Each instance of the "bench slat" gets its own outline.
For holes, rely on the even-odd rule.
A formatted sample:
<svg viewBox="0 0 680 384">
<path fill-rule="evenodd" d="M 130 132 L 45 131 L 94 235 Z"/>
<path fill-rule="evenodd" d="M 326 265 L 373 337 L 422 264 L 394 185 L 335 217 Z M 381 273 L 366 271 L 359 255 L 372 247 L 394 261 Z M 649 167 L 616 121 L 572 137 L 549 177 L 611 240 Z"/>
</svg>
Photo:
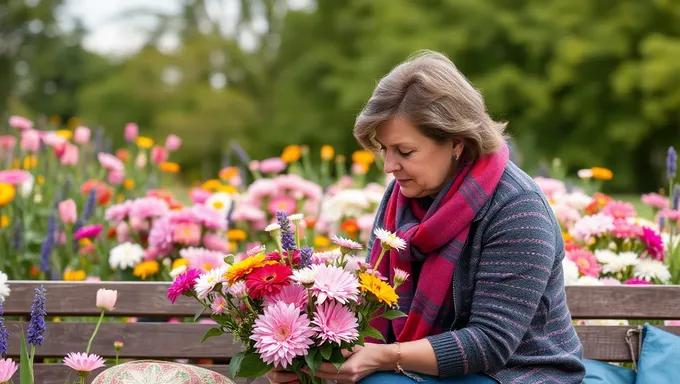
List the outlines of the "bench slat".
<svg viewBox="0 0 680 384">
<path fill-rule="evenodd" d="M 660 319 L 669 320 L 680 319 L 680 286 L 637 286 L 570 286 L 566 288 L 568 308 L 574 319 Z"/>
<path fill-rule="evenodd" d="M 588 325 L 584 326 L 576 326 L 576 330 L 580 340 L 584 346 L 584 358 L 612 362 L 630 362 L 631 360 L 629 348 L 625 341 L 625 336 L 628 329 L 635 328 L 634 326 L 603 326 Z M 676 335 L 680 335 L 680 327 L 676 326 L 661 326 L 659 328 Z M 637 354 L 637 343 L 634 343 L 634 350 Z M 637 341 L 637 336 L 632 340 Z"/>
<path fill-rule="evenodd" d="M 120 354 L 120 358 L 139 358 L 160 359 L 167 358 L 190 359 L 215 359 L 222 358 L 227 361 L 241 350 L 240 343 L 235 343 L 230 335 L 209 338 L 204 343 L 200 342 L 203 336 L 212 326 L 211 324 L 185 323 L 176 324 L 168 323 L 134 323 L 109 322 L 103 323 L 92 345 L 91 352 L 106 357 L 115 357 L 113 342 L 120 339 L 125 344 Z M 81 323 L 48 323 L 44 343 L 36 349 L 36 357 L 62 357 L 71 352 L 84 352 L 96 324 L 87 322 Z M 8 322 L 8 329 L 10 333 L 8 355 L 16 357 L 20 354 L 20 338 L 22 325 L 25 334 L 28 328 L 28 322 Z"/>
<path fill-rule="evenodd" d="M 71 372 L 70 378 L 72 381 L 78 378 L 71 369 L 62 364 L 35 364 L 34 369 L 36 377 L 36 383 L 47 384 L 63 384 Z M 200 367 L 208 369 L 229 377 L 229 365 L 197 365 Z M 106 368 L 101 368 L 96 370 L 86 379 L 86 383 L 90 384 L 98 374 Z M 268 384 L 268 380 L 264 378 L 260 378 L 252 382 L 255 384 Z M 247 380 L 243 378 L 239 378 L 234 381 L 238 384 L 245 384 Z M 13 378 L 15 383 L 19 383 L 19 372 L 17 371 Z"/>
</svg>

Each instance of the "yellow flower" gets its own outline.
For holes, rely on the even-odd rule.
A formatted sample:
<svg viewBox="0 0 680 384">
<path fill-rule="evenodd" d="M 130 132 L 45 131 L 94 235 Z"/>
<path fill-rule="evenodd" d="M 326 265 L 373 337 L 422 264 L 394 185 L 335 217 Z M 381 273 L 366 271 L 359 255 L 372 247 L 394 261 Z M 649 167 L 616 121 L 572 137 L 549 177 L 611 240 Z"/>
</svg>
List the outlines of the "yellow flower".
<svg viewBox="0 0 680 384">
<path fill-rule="evenodd" d="M 209 179 L 204 182 L 201 186 L 202 189 L 212 192 L 216 191 L 216 190 L 222 186 L 222 183 L 217 179 Z"/>
<path fill-rule="evenodd" d="M 391 306 L 397 303 L 398 296 L 391 286 L 377 277 L 373 275 L 364 272 L 359 275 L 360 279 L 360 287 L 362 292 L 368 292 L 375 296 L 379 302 L 381 302 Z"/>
<path fill-rule="evenodd" d="M 327 236 L 319 235 L 314 238 L 314 246 L 320 248 L 325 248 L 329 246 L 330 244 L 330 240 Z"/>
<path fill-rule="evenodd" d="M 8 204 L 8 203 L 12 201 L 16 193 L 16 191 L 13 185 L 12 184 L 4 183 L 0 183 L 0 206 L 4 206 Z"/>
<path fill-rule="evenodd" d="M 238 249 L 238 244 L 236 242 L 230 241 L 229 244 L 229 248 L 230 250 L 234 250 Z"/>
<path fill-rule="evenodd" d="M 564 241 L 567 242 L 573 241 L 573 237 L 567 232 L 563 232 L 562 235 Z"/>
<path fill-rule="evenodd" d="M 32 156 L 28 155 L 30 156 L 26 156 L 23 161 L 23 168 L 26 170 L 28 170 L 36 167 L 38 162 L 36 157 Z"/>
<path fill-rule="evenodd" d="M 321 148 L 321 158 L 324 160 L 329 161 L 333 159 L 334 155 L 334 149 L 332 146 L 328 145 L 323 145 Z"/>
<path fill-rule="evenodd" d="M 300 146 L 296 145 L 290 145 L 286 147 L 285 147 L 281 156 L 281 158 L 284 162 L 288 163 L 292 163 L 299 160 L 301 156 L 301 150 Z"/>
<path fill-rule="evenodd" d="M 240 229 L 232 229 L 227 232 L 227 236 L 230 241 L 242 241 L 246 239 L 248 234 L 244 231 Z"/>
<path fill-rule="evenodd" d="M 9 226 L 10 222 L 9 216 L 4 214 L 0 216 L 0 228 L 5 228 Z"/>
<path fill-rule="evenodd" d="M 67 281 L 81 281 L 85 280 L 87 276 L 84 270 L 78 270 L 70 271 L 72 270 L 68 270 L 64 272 L 64 280 Z"/>
<path fill-rule="evenodd" d="M 45 180 L 46 179 L 42 176 L 40 175 L 36 177 L 36 180 L 39 185 L 40 185 L 44 184 Z"/>
<path fill-rule="evenodd" d="M 217 192 L 223 192 L 229 194 L 236 194 L 237 192 L 236 188 L 230 185 L 222 185 L 217 188 L 216 189 Z"/>
<path fill-rule="evenodd" d="M 162 172 L 171 173 L 177 173 L 180 171 L 180 167 L 178 163 L 172 162 L 163 162 L 159 164 L 159 168 Z"/>
<path fill-rule="evenodd" d="M 600 167 L 592 167 L 591 169 L 593 178 L 599 180 L 611 180 L 613 177 L 613 172 L 610 170 L 606 168 Z"/>
<path fill-rule="evenodd" d="M 154 141 L 151 138 L 142 136 L 138 136 L 136 140 L 136 143 L 138 147 L 146 149 L 150 148 L 154 145 Z"/>
<path fill-rule="evenodd" d="M 171 270 L 177 269 L 178 268 L 182 266 L 187 266 L 187 268 L 189 264 L 189 260 L 182 258 L 178 258 L 180 259 L 177 259 L 173 262 Z"/>
<path fill-rule="evenodd" d="M 359 150 L 354 152 L 352 156 L 352 160 L 354 163 L 358 163 L 367 166 L 373 163 L 375 159 L 375 155 L 371 152 L 366 150 Z"/>
<path fill-rule="evenodd" d="M 144 280 L 148 277 L 156 274 L 159 270 L 159 266 L 158 261 L 152 260 L 150 261 L 144 261 L 138 264 L 134 267 L 133 274 L 134 276 L 139 277 Z"/>
<path fill-rule="evenodd" d="M 73 132 L 69 130 L 58 130 L 57 132 L 56 130 L 56 135 L 64 138 L 70 141 L 73 135 Z"/>
<path fill-rule="evenodd" d="M 265 256 L 262 252 L 257 254 L 246 258 L 230 267 L 225 276 L 225 277 L 230 285 L 234 283 L 252 272 L 254 269 L 262 267 L 268 265 L 276 264 L 276 261 L 267 261 Z"/>
<path fill-rule="evenodd" d="M 83 238 L 79 240 L 78 241 L 79 246 L 84 248 L 85 247 L 89 246 L 92 242 L 90 239 L 86 238 Z"/>
<path fill-rule="evenodd" d="M 133 179 L 129 178 L 128 178 L 126 179 L 125 179 L 123 184 L 124 188 L 129 189 L 127 190 L 133 189 L 135 185 L 135 181 Z"/>
</svg>

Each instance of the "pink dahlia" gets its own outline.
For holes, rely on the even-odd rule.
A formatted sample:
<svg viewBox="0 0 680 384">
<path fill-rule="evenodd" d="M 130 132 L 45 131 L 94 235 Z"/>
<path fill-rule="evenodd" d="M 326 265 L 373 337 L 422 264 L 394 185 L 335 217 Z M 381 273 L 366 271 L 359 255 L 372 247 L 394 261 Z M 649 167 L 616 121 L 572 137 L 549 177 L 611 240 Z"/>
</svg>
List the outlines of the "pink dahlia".
<svg viewBox="0 0 680 384">
<path fill-rule="evenodd" d="M 337 236 L 335 236 L 335 235 L 331 237 L 331 241 L 339 246 L 348 250 L 360 250 L 363 248 L 362 244 L 352 240 Z"/>
<path fill-rule="evenodd" d="M 202 248 L 190 247 L 179 250 L 180 257 L 188 260 L 189 262 L 188 268 L 204 271 L 209 271 L 212 269 L 216 269 L 224 265 L 225 265 L 224 259 L 226 255 L 220 252 L 212 251 Z"/>
<path fill-rule="evenodd" d="M 567 258 L 572 261 L 576 264 L 580 273 L 585 276 L 590 276 L 596 278 L 600 276 L 601 266 L 598 262 L 596 257 L 590 251 L 584 250 L 574 250 L 566 253 Z"/>
<path fill-rule="evenodd" d="M 274 198 L 269 202 L 268 207 L 268 211 L 272 214 L 276 214 L 277 211 L 281 211 L 286 213 L 286 215 L 294 214 L 297 210 L 297 203 L 295 199 L 291 196 L 286 195 L 282 195 Z"/>
<path fill-rule="evenodd" d="M 263 297 L 280 293 L 282 289 L 290 283 L 290 278 L 292 275 L 292 271 L 290 267 L 282 264 L 278 264 L 267 265 L 256 269 L 247 276 L 246 281 L 246 285 L 249 296 L 254 299 L 258 299 Z"/>
<path fill-rule="evenodd" d="M 642 228 L 641 238 L 646 245 L 648 253 L 652 256 L 652 258 L 659 261 L 663 261 L 664 257 L 664 246 L 663 241 L 661 237 L 655 230 L 645 227 Z"/>
<path fill-rule="evenodd" d="M 18 369 L 17 365 L 12 359 L 9 358 L 5 359 L 0 359 L 0 383 L 9 382 L 14 374 Z"/>
<path fill-rule="evenodd" d="M 601 213 L 614 217 L 616 219 L 622 219 L 635 217 L 637 214 L 634 207 L 631 203 L 627 202 L 619 201 L 611 201 L 602 209 Z"/>
<path fill-rule="evenodd" d="M 92 371 L 105 366 L 103 358 L 99 356 L 94 354 L 76 353 L 69 353 L 64 360 L 64 364 L 76 371 L 80 375 L 85 375 Z"/>
<path fill-rule="evenodd" d="M 667 209 L 669 206 L 669 201 L 668 197 L 666 197 L 657 193 L 650 193 L 641 195 L 641 201 L 645 204 L 657 209 Z"/>
<path fill-rule="evenodd" d="M 5 183 L 14 185 L 18 185 L 30 179 L 31 179 L 31 174 L 26 171 L 18 169 L 9 169 L 0 171 L 0 183 Z"/>
<path fill-rule="evenodd" d="M 316 304 L 321 305 L 328 299 L 337 301 L 344 304 L 350 301 L 357 301 L 359 284 L 357 278 L 350 272 L 338 267 L 321 264 L 316 267 L 316 277 L 313 285 L 311 291 L 316 298 Z"/>
<path fill-rule="evenodd" d="M 109 170 L 118 171 L 124 171 L 124 165 L 120 159 L 115 156 L 111 154 L 102 152 L 97 155 L 100 163 L 103 167 Z"/>
<path fill-rule="evenodd" d="M 168 205 L 165 201 L 155 197 L 144 197 L 133 200 L 129 209 L 129 215 L 142 219 L 158 217 L 166 215 L 169 211 Z"/>
<path fill-rule="evenodd" d="M 264 306 L 269 306 L 281 302 L 285 304 L 294 304 L 300 311 L 304 311 L 308 302 L 308 297 L 306 289 L 302 286 L 298 284 L 291 284 L 281 289 L 279 293 L 264 297 Z"/>
<path fill-rule="evenodd" d="M 100 234 L 103 229 L 103 225 L 99 224 L 90 225 L 84 226 L 79 229 L 74 233 L 73 238 L 74 240 L 78 240 L 86 238 L 90 239 L 94 239 Z"/>
<path fill-rule="evenodd" d="M 336 302 L 327 302 L 322 305 L 318 306 L 312 322 L 315 326 L 313 329 L 318 332 L 322 343 L 327 342 L 335 343 L 339 344 L 343 342 L 352 342 L 358 339 L 359 334 L 357 329 L 358 325 L 357 319 L 349 309 Z"/>
<path fill-rule="evenodd" d="M 614 227 L 611 231 L 612 235 L 617 238 L 623 239 L 630 238 L 635 238 L 639 237 L 642 233 L 642 228 L 638 225 L 634 223 L 631 223 L 624 219 L 615 219 L 613 223 Z"/>
<path fill-rule="evenodd" d="M 310 326 L 310 322 L 306 314 L 301 314 L 294 304 L 287 304 L 279 302 L 274 305 L 265 308 L 263 314 L 258 316 L 253 328 L 253 334 L 249 337 L 256 342 L 255 347 L 265 363 L 272 364 L 286 368 L 291 364 L 293 359 L 299 356 L 305 356 L 308 352 L 309 347 L 314 343 L 312 339 L 314 332 Z"/>
<path fill-rule="evenodd" d="M 169 300 L 174 304 L 178 297 L 192 291 L 197 279 L 201 274 L 201 271 L 194 269 L 189 269 L 176 277 L 172 284 L 168 289 L 167 295 Z"/>
</svg>

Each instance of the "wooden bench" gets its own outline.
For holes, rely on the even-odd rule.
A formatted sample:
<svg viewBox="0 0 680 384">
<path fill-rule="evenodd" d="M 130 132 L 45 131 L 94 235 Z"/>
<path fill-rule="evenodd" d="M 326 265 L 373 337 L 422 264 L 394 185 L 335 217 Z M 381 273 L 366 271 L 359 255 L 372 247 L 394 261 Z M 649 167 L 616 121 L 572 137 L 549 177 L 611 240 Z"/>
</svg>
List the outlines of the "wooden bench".
<svg viewBox="0 0 680 384">
<path fill-rule="evenodd" d="M 214 365 L 201 365 L 228 376 L 228 360 L 241 349 L 229 336 L 214 337 L 199 343 L 211 324 L 163 322 L 170 318 L 193 318 L 199 305 L 192 299 L 182 297 L 173 305 L 165 298 L 169 283 L 115 282 L 55 282 L 11 281 L 10 286 L 12 293 L 5 303 L 5 316 L 21 316 L 25 321 L 8 321 L 10 334 L 9 357 L 17 357 L 20 352 L 20 326 L 26 329 L 35 287 L 42 283 L 47 289 L 47 315 L 62 317 L 62 322 L 48 322 L 44 345 L 36 349 L 36 359 L 53 358 L 62 359 L 68 352 L 83 352 L 95 326 L 93 322 L 83 321 L 82 317 L 98 317 L 99 311 L 95 304 L 96 291 L 101 288 L 118 290 L 118 300 L 115 310 L 109 313 L 110 317 L 133 317 L 154 319 L 156 322 L 112 322 L 103 324 L 90 351 L 108 358 L 116 357 L 113 344 L 117 339 L 125 342 L 120 359 L 211 359 Z M 568 305 L 574 319 L 680 319 L 680 286 L 617 286 L 613 287 L 581 286 L 567 288 Z M 630 352 L 625 340 L 626 332 L 635 326 L 588 326 L 575 327 L 585 349 L 585 358 L 614 362 L 630 362 Z M 37 363 L 35 367 L 37 377 L 45 384 L 63 384 L 70 370 L 61 363 Z M 661 327 L 668 331 L 680 335 L 680 327 Z M 261 377 L 255 383 L 267 383 Z M 81 317 L 73 322 L 66 319 L 75 317 Z M 91 380 L 101 370 L 90 376 Z M 245 383 L 240 378 L 237 383 Z"/>
</svg>

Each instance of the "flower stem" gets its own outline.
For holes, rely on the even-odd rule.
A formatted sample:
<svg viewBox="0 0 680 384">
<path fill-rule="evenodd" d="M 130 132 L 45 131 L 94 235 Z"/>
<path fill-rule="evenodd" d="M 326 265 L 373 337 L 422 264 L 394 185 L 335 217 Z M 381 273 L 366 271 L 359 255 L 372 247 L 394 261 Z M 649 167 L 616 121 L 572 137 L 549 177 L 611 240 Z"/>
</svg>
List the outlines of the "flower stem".
<svg viewBox="0 0 680 384">
<path fill-rule="evenodd" d="M 105 312 L 105 310 L 102 310 L 101 313 L 99 320 L 91 337 L 88 343 L 85 354 L 89 354 L 90 349 L 93 341 L 99 329 L 101 323 L 103 319 Z"/>
<path fill-rule="evenodd" d="M 376 272 L 377 271 L 383 257 L 387 250 L 387 249 L 383 247 L 381 250 L 381 252 L 377 261 L 373 268 L 372 276 L 374 276 Z"/>
<path fill-rule="evenodd" d="M 246 297 L 243 301 L 252 313 L 256 313 L 254 309 L 252 307 L 248 299 Z"/>
</svg>

